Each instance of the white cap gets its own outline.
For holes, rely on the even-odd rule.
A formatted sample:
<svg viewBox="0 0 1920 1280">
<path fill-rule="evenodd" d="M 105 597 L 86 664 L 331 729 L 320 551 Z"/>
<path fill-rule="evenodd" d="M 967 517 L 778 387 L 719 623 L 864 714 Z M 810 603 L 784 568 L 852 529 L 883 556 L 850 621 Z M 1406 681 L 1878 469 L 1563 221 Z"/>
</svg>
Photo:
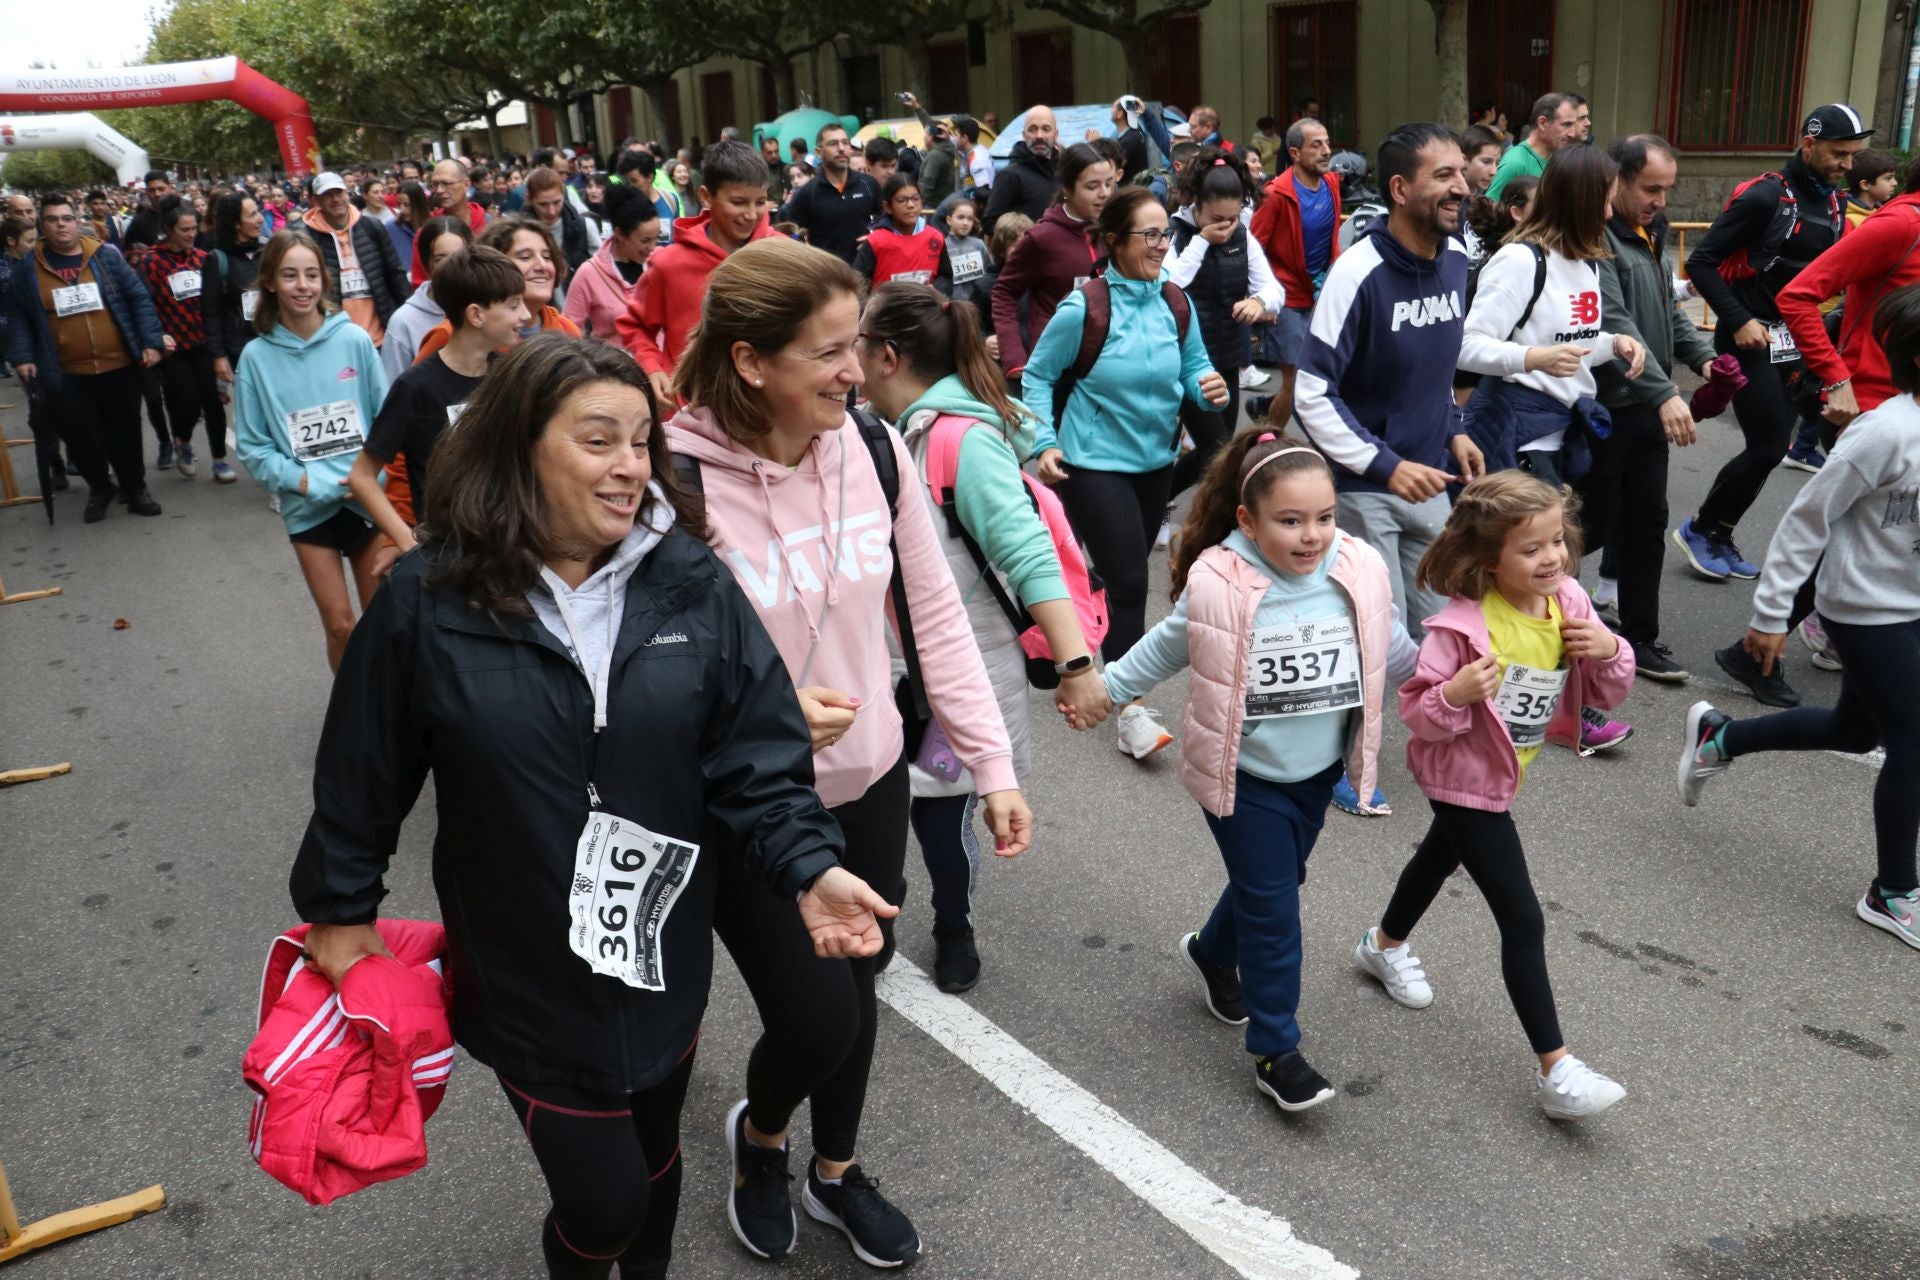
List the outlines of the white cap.
<svg viewBox="0 0 1920 1280">
<path fill-rule="evenodd" d="M 348 187 L 339 173 L 327 171 L 317 175 L 313 181 L 312 193 L 315 197 L 334 191 L 345 191 Z"/>
</svg>

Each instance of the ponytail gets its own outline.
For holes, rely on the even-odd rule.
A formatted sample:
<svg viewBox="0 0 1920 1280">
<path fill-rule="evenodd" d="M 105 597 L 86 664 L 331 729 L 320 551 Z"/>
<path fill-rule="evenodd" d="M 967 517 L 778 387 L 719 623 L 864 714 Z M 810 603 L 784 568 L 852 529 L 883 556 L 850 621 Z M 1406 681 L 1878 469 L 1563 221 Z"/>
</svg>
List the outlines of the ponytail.
<svg viewBox="0 0 1920 1280">
<path fill-rule="evenodd" d="M 1008 396 L 998 363 L 988 354 L 981 318 L 971 303 L 944 298 L 927 284 L 896 280 L 876 288 L 868 303 L 860 325 L 868 339 L 892 345 L 905 367 L 929 382 L 955 374 L 973 397 L 991 408 L 1001 420 L 1003 434 L 1009 437 L 1030 414 Z"/>
<path fill-rule="evenodd" d="M 1173 543 L 1170 559 L 1171 598 L 1177 601 L 1187 584 L 1191 569 L 1203 551 L 1224 541 L 1238 526 L 1238 510 L 1243 505 L 1255 510 L 1264 494 L 1284 476 L 1315 469 L 1332 477 L 1328 462 L 1303 441 L 1261 425 L 1247 427 L 1215 453 L 1195 491 L 1185 519 Z"/>
</svg>

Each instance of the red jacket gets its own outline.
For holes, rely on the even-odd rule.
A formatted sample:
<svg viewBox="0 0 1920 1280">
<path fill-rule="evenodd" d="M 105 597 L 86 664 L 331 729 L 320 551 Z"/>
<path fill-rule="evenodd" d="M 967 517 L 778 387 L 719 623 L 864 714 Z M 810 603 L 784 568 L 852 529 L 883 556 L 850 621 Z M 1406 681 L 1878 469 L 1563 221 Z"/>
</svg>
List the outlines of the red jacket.
<svg viewBox="0 0 1920 1280">
<path fill-rule="evenodd" d="M 708 232 L 710 212 L 695 217 L 676 219 L 671 242 L 655 251 L 631 295 L 627 308 L 615 323 L 616 341 L 630 352 L 648 373 L 672 373 L 702 312 L 708 276 L 728 255 Z M 749 240 L 756 240 L 778 235 L 763 217 Z"/>
<path fill-rule="evenodd" d="M 1920 281 L 1920 195 L 1903 195 L 1886 203 L 1800 271 L 1775 300 L 1808 367 L 1825 386 L 1852 378 L 1854 395 L 1861 411 L 1871 410 L 1898 392 L 1891 382 L 1885 352 L 1872 336 L 1878 302 L 1894 288 Z M 1826 331 L 1819 304 L 1845 290 L 1841 332 L 1844 350 L 1836 351 Z"/>
<path fill-rule="evenodd" d="M 1315 302 L 1315 290 L 1307 272 L 1300 205 L 1291 165 L 1267 184 L 1262 202 L 1254 214 L 1250 230 L 1253 238 L 1263 246 L 1274 274 L 1285 289 L 1287 307 L 1309 311 Z M 1342 211 L 1339 173 L 1329 170 L 1321 180 L 1329 186 L 1334 200 L 1329 267 L 1340 253 L 1339 232 Z"/>
<path fill-rule="evenodd" d="M 998 339 L 1001 363 L 1010 378 L 1026 366 L 1030 346 L 1037 341 L 1062 299 L 1082 282 L 1097 274 L 1096 267 L 1107 256 L 1095 238 L 1095 223 L 1076 220 L 1059 203 L 1049 207 L 1031 229 L 1014 245 L 993 285 L 991 296 L 993 329 Z"/>
<path fill-rule="evenodd" d="M 418 234 L 424 228 L 415 228 L 415 233 L 410 270 L 411 282 L 415 287 L 430 280 L 430 274 L 427 270 L 422 256 L 423 250 Z M 487 222 L 486 211 L 478 203 L 469 202 L 468 207 L 471 231 L 477 236 Z M 442 216 L 438 212 L 434 216 Z"/>
<path fill-rule="evenodd" d="M 250 1151 L 264 1170 L 314 1205 L 323 1205 L 354 1191 L 415 1172 L 428 1162 L 423 1126 L 442 1100 L 455 1053 L 442 970 L 446 936 L 439 923 L 383 918 L 376 926 L 394 957 L 372 956 L 351 967 L 338 989 L 303 959 L 304 923 L 273 940 L 260 992 L 260 1029 L 243 1060 L 245 1081 L 258 1095 L 249 1124 Z"/>
</svg>

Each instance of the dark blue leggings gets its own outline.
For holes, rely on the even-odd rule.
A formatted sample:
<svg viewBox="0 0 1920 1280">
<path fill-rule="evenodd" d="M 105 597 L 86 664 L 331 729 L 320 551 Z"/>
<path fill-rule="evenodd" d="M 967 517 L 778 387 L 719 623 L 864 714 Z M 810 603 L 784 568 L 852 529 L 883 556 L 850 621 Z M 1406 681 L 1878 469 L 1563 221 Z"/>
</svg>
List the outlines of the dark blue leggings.
<svg viewBox="0 0 1920 1280">
<path fill-rule="evenodd" d="M 957 936 L 971 927 L 971 895 L 980 869 L 981 851 L 975 819 L 978 795 L 971 792 L 958 795 L 914 798 L 911 803 L 909 818 L 930 879 L 935 936 Z"/>
<path fill-rule="evenodd" d="M 1843 662 L 1841 694 L 1834 708 L 1801 708 L 1734 722 L 1726 727 L 1723 743 L 1730 757 L 1768 751 L 1827 750 L 1858 754 L 1881 746 L 1886 755 L 1874 787 L 1873 803 L 1878 865 L 1875 887 L 1884 894 L 1905 894 L 1916 888 L 1916 839 L 1920 839 L 1920 620 L 1872 627 L 1823 620 L 1827 634 Z"/>
</svg>

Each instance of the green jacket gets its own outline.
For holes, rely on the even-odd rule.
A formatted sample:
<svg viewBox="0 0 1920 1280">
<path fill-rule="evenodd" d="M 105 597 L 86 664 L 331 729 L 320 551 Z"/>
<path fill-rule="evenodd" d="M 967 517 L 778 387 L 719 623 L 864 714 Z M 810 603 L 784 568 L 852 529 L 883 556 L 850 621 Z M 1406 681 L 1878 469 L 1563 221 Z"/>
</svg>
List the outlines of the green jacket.
<svg viewBox="0 0 1920 1280">
<path fill-rule="evenodd" d="M 931 214 L 956 187 L 956 150 L 951 135 L 936 144 L 932 142 L 932 130 L 936 121 L 923 107 L 916 110 L 916 116 L 926 131 L 927 145 L 923 150 L 918 185 L 922 195 L 925 209 Z"/>
<path fill-rule="evenodd" d="M 1649 228 L 1655 240 L 1652 250 L 1626 220 L 1613 216 L 1606 225 L 1611 258 L 1601 260 L 1602 315 L 1609 330 L 1634 336 L 1646 347 L 1645 367 L 1639 379 L 1628 380 L 1623 363 L 1618 360 L 1594 367 L 1599 400 L 1608 407 L 1632 405 L 1655 407 L 1680 394 L 1671 377 L 1676 361 L 1696 370 L 1716 357 L 1712 345 L 1679 306 L 1673 291 L 1672 276 L 1666 253 L 1666 223 L 1662 219 Z"/>
</svg>

